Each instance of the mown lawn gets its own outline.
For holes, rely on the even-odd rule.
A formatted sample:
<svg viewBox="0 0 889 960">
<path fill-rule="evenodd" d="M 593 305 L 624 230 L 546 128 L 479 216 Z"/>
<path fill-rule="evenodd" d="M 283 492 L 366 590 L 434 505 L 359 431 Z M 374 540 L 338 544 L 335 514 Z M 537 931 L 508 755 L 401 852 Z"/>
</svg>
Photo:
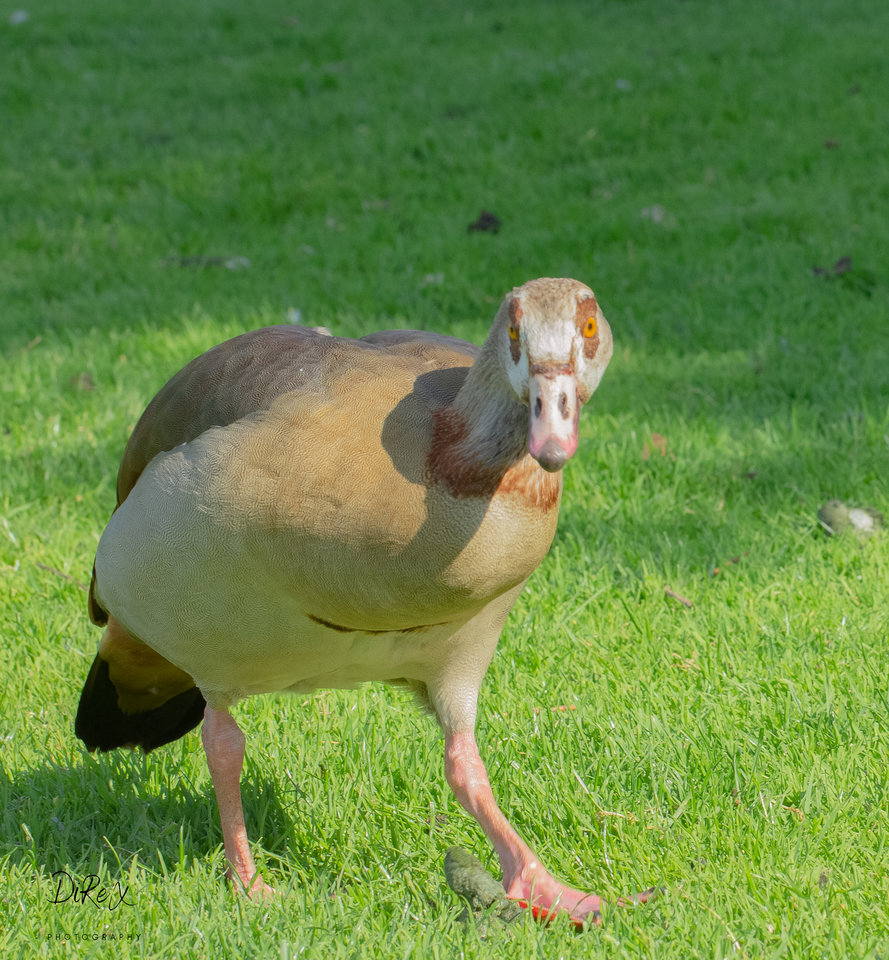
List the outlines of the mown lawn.
<svg viewBox="0 0 889 960">
<path fill-rule="evenodd" d="M 889 551 L 887 536 L 828 538 L 817 524 L 817 507 L 831 497 L 889 512 L 889 60 L 889 7 L 864 0 L 760 0 L 740 5 L 681 0 L 441 3 L 271 0 L 77 4 L 46 0 L 23 9 L 0 6 L 0 670 L 0 952 L 5 957 L 741 957 L 889 957 Z M 88 622 L 82 588 L 111 505 L 119 453 L 145 402 L 180 365 L 221 338 L 297 317 L 347 336 L 403 325 L 481 339 L 505 290 L 538 275 L 572 275 L 593 285 L 615 330 L 616 358 L 583 422 L 554 547 L 511 615 L 483 691 L 479 737 L 501 805 L 557 874 L 611 898 L 658 883 L 667 892 L 646 908 L 608 911 L 602 929 L 461 924 L 440 863 L 455 842 L 497 865 L 479 830 L 451 798 L 443 777 L 441 736 L 400 691 L 381 688 L 249 701 L 236 710 L 249 741 L 244 803 L 263 872 L 287 896 L 269 906 L 246 903 L 225 889 L 218 817 L 199 737 L 192 735 L 151 755 L 87 755 L 72 733 L 73 711 L 100 632 Z M 60 871 L 129 887 L 119 909 L 52 901 Z M 485 209 L 501 220 L 499 233 L 467 230 Z"/>
</svg>

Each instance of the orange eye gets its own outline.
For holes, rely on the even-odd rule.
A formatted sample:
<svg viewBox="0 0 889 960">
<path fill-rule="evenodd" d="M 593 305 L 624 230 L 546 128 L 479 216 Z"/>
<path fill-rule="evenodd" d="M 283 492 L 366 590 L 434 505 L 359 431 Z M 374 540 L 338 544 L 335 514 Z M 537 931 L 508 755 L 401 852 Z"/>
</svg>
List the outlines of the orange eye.
<svg viewBox="0 0 889 960">
<path fill-rule="evenodd" d="M 587 320 L 583 330 L 583 334 L 584 338 L 590 338 L 596 335 L 597 329 L 597 323 L 596 318 L 591 316 Z"/>
<path fill-rule="evenodd" d="M 519 339 L 519 333 L 518 328 L 513 324 L 508 325 L 508 334 L 511 340 L 516 341 Z"/>
</svg>

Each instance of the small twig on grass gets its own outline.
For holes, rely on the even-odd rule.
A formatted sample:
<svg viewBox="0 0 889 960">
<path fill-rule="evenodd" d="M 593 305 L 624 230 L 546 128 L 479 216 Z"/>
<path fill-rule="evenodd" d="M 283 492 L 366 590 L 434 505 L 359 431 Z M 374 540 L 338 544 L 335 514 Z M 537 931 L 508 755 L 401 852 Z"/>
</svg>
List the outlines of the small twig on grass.
<svg viewBox="0 0 889 960">
<path fill-rule="evenodd" d="M 664 590 L 666 595 L 676 600 L 687 608 L 691 608 L 693 606 L 693 602 L 683 597 L 674 591 L 667 585 L 665 585 Z"/>
<path fill-rule="evenodd" d="M 763 811 L 764 817 L 767 821 L 771 822 L 769 816 L 768 810 L 764 798 L 763 794 L 760 790 L 759 797 Z"/>
<path fill-rule="evenodd" d="M 38 562 L 34 565 L 40 569 L 50 572 L 59 577 L 74 584 L 82 590 L 87 592 L 88 586 L 75 578 L 57 569 Z"/>
<path fill-rule="evenodd" d="M 613 811 L 599 810 L 597 814 L 600 818 L 604 818 L 608 817 L 622 819 L 626 820 L 628 823 L 633 824 L 637 822 L 637 818 L 632 813 L 628 814 Z"/>
</svg>

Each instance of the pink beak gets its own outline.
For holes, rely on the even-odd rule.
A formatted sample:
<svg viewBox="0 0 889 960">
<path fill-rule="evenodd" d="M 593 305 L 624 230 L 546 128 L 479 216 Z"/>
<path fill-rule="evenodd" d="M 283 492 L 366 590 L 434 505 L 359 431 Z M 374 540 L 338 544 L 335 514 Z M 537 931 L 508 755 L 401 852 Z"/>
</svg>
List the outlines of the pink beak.
<svg viewBox="0 0 889 960">
<path fill-rule="evenodd" d="M 531 375 L 529 382 L 529 453 L 546 470 L 552 472 L 559 471 L 576 451 L 578 440 L 578 420 L 579 408 L 576 383 L 574 374 L 545 370 Z"/>
</svg>

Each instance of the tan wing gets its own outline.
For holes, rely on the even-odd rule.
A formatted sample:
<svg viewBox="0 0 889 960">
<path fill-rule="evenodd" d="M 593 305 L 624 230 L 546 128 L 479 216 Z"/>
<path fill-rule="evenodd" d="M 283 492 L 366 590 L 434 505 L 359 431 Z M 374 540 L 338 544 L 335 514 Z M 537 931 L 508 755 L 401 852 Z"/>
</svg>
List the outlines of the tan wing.
<svg viewBox="0 0 889 960">
<path fill-rule="evenodd" d="M 339 375 L 351 366 L 368 364 L 367 351 L 377 354 L 381 366 L 394 357 L 420 370 L 471 365 L 479 348 L 456 338 L 420 331 L 379 331 L 360 340 L 332 337 L 301 326 L 275 326 L 252 331 L 225 342 L 200 355 L 173 376 L 149 404 L 137 424 L 127 444 L 119 470 L 117 484 L 117 507 L 125 500 L 149 462 L 160 453 L 195 439 L 212 426 L 225 426 L 250 415 L 267 409 L 279 395 L 302 388 L 312 394 L 329 375 Z M 106 625 L 109 616 L 96 597 L 96 575 L 94 566 L 89 593 L 89 612 L 93 623 Z M 441 396 L 442 405 L 453 397 Z"/>
</svg>

